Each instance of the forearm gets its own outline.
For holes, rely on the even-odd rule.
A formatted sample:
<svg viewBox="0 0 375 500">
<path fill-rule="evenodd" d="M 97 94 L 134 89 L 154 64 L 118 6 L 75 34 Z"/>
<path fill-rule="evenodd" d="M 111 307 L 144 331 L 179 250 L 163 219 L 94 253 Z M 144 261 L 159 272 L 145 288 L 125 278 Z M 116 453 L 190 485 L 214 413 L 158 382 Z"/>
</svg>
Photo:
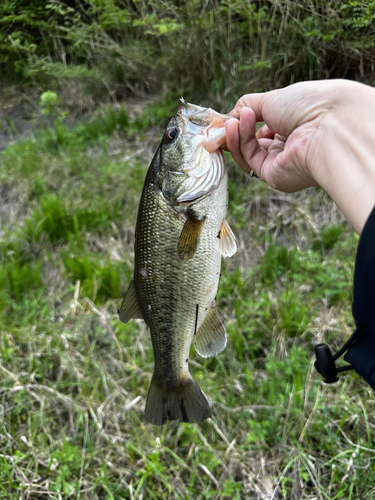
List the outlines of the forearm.
<svg viewBox="0 0 375 500">
<path fill-rule="evenodd" d="M 338 91 L 342 93 L 339 97 L 339 103 L 346 102 L 333 109 L 323 118 L 314 141 L 314 150 L 312 154 L 311 167 L 312 173 L 318 184 L 332 197 L 359 235 L 375 203 L 375 89 L 370 87 L 346 81 Z"/>
</svg>

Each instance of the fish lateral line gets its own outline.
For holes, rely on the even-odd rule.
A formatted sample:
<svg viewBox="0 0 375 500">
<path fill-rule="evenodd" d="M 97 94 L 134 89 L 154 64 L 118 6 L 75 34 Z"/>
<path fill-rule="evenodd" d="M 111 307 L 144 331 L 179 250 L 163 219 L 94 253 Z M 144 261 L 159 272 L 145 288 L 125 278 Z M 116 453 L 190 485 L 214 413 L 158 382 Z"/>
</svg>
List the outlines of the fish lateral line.
<svg viewBox="0 0 375 500">
<path fill-rule="evenodd" d="M 194 333 L 194 337 L 196 336 L 197 332 L 198 315 L 199 311 L 199 305 L 197 302 L 196 307 L 196 311 L 195 322 Z"/>
</svg>

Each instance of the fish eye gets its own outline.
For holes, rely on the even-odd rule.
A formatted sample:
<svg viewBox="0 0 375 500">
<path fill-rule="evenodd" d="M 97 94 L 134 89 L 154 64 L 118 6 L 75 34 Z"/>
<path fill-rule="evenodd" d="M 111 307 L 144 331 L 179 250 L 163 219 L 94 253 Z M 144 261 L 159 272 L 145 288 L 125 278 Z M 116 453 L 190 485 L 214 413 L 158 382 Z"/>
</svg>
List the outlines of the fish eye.
<svg viewBox="0 0 375 500">
<path fill-rule="evenodd" d="M 165 135 L 165 139 L 169 142 L 173 141 L 177 136 L 177 132 L 176 128 L 170 128 L 166 130 Z"/>
</svg>

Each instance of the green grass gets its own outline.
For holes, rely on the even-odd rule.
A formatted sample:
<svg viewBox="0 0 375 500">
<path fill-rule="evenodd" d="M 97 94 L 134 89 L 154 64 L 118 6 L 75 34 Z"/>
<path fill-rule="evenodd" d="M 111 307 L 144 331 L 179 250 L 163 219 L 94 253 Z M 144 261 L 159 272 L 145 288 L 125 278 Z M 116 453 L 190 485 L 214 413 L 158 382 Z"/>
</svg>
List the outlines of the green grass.
<svg viewBox="0 0 375 500">
<path fill-rule="evenodd" d="M 239 252 L 224 263 L 217 300 L 230 336 L 226 351 L 210 360 L 191 353 L 191 373 L 213 403 L 213 417 L 199 424 L 168 423 L 160 429 L 144 422 L 143 412 L 153 364 L 151 341 L 143 321 L 119 322 L 117 311 L 132 274 L 136 209 L 153 146 L 161 135 L 151 114 L 165 107 L 159 102 L 129 122 L 107 109 L 95 119 L 69 129 L 60 119 L 49 129 L 41 130 L 36 141 L 27 139 L 8 147 L 0 159 L 1 217 L 0 253 L 0 498 L 163 499 L 309 499 L 374 499 L 375 491 L 374 397 L 366 384 L 354 374 L 345 375 L 335 386 L 325 386 L 313 369 L 313 349 L 316 342 L 327 341 L 337 349 L 352 331 L 351 305 L 353 266 L 358 238 L 323 191 L 313 189 L 294 195 L 283 195 L 244 175 L 229 161 L 230 188 L 229 222 L 236 232 Z M 138 154 L 140 131 L 145 136 Z"/>
</svg>

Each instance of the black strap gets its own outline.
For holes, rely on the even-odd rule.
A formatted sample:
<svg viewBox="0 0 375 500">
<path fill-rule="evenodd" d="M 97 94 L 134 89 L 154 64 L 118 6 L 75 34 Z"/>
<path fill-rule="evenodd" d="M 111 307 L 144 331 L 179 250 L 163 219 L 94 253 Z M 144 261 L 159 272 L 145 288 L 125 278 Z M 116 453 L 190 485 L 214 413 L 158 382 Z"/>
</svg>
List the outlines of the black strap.
<svg viewBox="0 0 375 500">
<path fill-rule="evenodd" d="M 336 367 L 335 361 L 348 351 L 358 337 L 360 332 L 360 327 L 358 327 L 340 350 L 333 355 L 332 354 L 328 345 L 323 343 L 315 345 L 315 352 L 316 360 L 314 364 L 315 369 L 321 374 L 326 383 L 332 383 L 336 382 L 338 373 L 354 369 L 354 368 L 351 364 L 338 367 Z"/>
<path fill-rule="evenodd" d="M 363 229 L 357 251 L 354 278 L 352 313 L 355 320 L 356 328 L 352 335 L 344 345 L 336 354 L 332 355 L 329 348 L 326 344 L 320 344 L 315 347 L 316 362 L 314 366 L 328 384 L 336 381 L 338 373 L 353 369 L 366 380 L 375 391 L 375 207 L 367 219 Z M 335 361 L 345 353 L 344 360 L 351 364 L 337 367 Z"/>
</svg>

